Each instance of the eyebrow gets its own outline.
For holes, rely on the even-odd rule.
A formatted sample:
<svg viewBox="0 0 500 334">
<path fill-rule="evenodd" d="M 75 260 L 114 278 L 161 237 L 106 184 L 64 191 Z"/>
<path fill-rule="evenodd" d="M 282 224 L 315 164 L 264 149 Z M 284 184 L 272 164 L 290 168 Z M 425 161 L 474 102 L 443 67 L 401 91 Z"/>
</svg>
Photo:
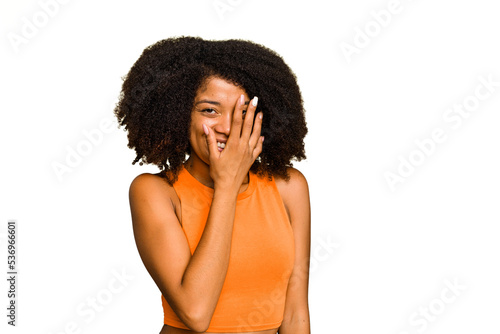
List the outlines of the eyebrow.
<svg viewBox="0 0 500 334">
<path fill-rule="evenodd" d="M 216 101 L 205 100 L 201 100 L 195 103 L 195 105 L 197 105 L 203 103 L 207 103 L 216 105 L 220 105 L 220 103 Z"/>
<path fill-rule="evenodd" d="M 215 105 L 220 106 L 220 102 L 208 100 L 201 100 L 195 103 L 195 105 L 197 105 L 203 103 L 207 103 Z M 249 101 L 247 101 L 246 100 L 245 105 L 248 105 L 249 103 Z"/>
</svg>

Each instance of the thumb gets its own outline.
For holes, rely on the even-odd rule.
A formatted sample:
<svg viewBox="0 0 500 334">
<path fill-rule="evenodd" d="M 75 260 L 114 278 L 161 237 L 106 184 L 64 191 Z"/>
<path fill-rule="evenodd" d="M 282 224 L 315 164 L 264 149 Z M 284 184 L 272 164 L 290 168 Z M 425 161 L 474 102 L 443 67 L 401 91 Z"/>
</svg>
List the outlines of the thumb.
<svg viewBox="0 0 500 334">
<path fill-rule="evenodd" d="M 206 136 L 207 144 L 210 156 L 211 156 L 215 157 L 217 152 L 218 152 L 217 148 L 217 144 L 214 133 L 213 132 L 209 127 L 204 124 L 202 124 L 203 130 Z"/>
</svg>

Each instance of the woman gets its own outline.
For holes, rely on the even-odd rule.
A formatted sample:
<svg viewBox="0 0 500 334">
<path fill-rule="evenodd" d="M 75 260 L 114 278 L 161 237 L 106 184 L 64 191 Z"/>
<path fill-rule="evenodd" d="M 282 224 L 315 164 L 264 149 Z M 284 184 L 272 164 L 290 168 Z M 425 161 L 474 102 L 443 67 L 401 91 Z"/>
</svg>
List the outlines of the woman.
<svg viewBox="0 0 500 334">
<path fill-rule="evenodd" d="M 302 174 L 292 167 L 291 161 L 305 158 L 303 139 L 307 132 L 301 95 L 294 74 L 277 54 L 262 46 L 242 40 L 211 41 L 190 37 L 165 39 L 145 49 L 124 80 L 121 96 L 114 113 L 128 132 L 129 147 L 136 150 L 135 162 L 156 164 L 162 171 L 157 174 L 142 174 L 135 178 L 130 187 L 130 202 L 135 239 L 144 265 L 161 291 L 164 316 L 163 334 L 202 332 L 217 333 L 310 334 L 308 302 L 308 290 L 310 235 L 310 208 L 307 182 Z"/>
</svg>

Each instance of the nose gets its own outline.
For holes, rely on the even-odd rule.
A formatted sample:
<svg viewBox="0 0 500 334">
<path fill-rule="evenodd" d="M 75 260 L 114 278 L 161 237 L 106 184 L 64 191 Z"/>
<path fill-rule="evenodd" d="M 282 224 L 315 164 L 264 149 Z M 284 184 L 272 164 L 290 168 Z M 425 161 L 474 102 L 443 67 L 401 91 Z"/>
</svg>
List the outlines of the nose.
<svg viewBox="0 0 500 334">
<path fill-rule="evenodd" d="M 232 112 L 226 112 L 219 117 L 217 122 L 214 127 L 214 131 L 218 133 L 225 134 L 223 135 L 229 136 L 232 120 Z"/>
</svg>

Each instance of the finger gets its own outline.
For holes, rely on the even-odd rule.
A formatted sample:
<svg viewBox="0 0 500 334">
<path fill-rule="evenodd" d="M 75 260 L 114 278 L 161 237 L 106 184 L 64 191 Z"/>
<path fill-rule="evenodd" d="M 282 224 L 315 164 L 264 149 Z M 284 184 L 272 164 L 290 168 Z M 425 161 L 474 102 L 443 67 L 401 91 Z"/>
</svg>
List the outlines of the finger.
<svg viewBox="0 0 500 334">
<path fill-rule="evenodd" d="M 231 129 L 228 140 L 226 141 L 230 142 L 239 140 L 239 139 L 241 135 L 241 130 L 243 121 L 242 118 L 242 114 L 245 107 L 245 101 L 244 103 L 245 98 L 243 94 L 242 94 L 238 100 L 233 111 L 233 115 Z"/>
<path fill-rule="evenodd" d="M 261 131 L 263 119 L 263 113 L 259 112 L 256 117 L 255 120 L 251 136 L 249 141 L 249 145 L 253 150 L 257 144 L 261 136 Z"/>
<path fill-rule="evenodd" d="M 253 156 L 254 162 L 261 153 L 262 153 L 264 138 L 264 136 L 260 136 L 256 146 L 254 150 L 253 151 Z"/>
<path fill-rule="evenodd" d="M 257 106 L 258 101 L 258 97 L 254 97 L 250 102 L 246 113 L 242 131 L 241 136 L 242 139 L 247 139 L 249 138 L 251 133 L 252 133 L 252 129 L 254 121 L 254 117 Z"/>
<path fill-rule="evenodd" d="M 207 144 L 209 152 L 209 158 L 214 157 L 216 157 L 218 152 L 217 146 L 217 142 L 215 136 L 213 132 L 209 127 L 204 124 L 202 124 L 203 130 L 206 136 Z"/>
</svg>

